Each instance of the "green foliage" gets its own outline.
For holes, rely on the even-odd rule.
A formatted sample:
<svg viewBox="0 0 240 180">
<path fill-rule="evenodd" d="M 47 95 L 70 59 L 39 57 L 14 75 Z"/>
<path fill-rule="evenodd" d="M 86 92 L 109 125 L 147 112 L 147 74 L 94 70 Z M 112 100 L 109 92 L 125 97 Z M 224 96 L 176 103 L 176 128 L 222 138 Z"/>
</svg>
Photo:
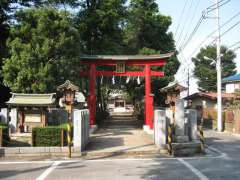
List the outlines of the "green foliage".
<svg viewBox="0 0 240 180">
<path fill-rule="evenodd" d="M 0 123 L 0 128 L 2 131 L 2 137 L 1 136 L 0 138 L 2 138 L 2 141 L 3 146 L 7 146 L 10 140 L 8 128 L 7 124 L 3 123 Z"/>
<path fill-rule="evenodd" d="M 33 146 L 43 147 L 48 146 L 61 146 L 61 132 L 63 129 L 64 133 L 64 145 L 67 145 L 67 125 L 65 124 L 61 124 L 63 125 L 57 126 L 37 127 L 33 128 L 32 133 L 33 142 Z"/>
<path fill-rule="evenodd" d="M 131 0 L 128 12 L 127 23 L 125 30 L 125 42 L 127 45 L 127 52 L 130 54 L 138 54 L 142 48 L 148 48 L 156 50 L 162 53 L 176 50 L 175 49 L 174 42 L 172 34 L 167 32 L 169 27 L 171 24 L 171 19 L 169 16 L 165 16 L 159 13 L 158 7 L 155 0 Z"/>
<path fill-rule="evenodd" d="M 196 58 L 192 58 L 193 63 L 194 62 L 195 66 L 194 75 L 199 79 L 198 84 L 201 89 L 208 91 L 216 91 L 217 87 L 216 86 L 217 79 L 216 64 L 211 62 L 213 61 L 205 58 L 203 57 L 207 57 L 214 60 L 216 59 L 216 46 L 210 45 L 206 47 L 201 49 L 199 53 L 197 54 Z M 233 75 L 236 73 L 236 65 L 233 60 L 236 56 L 234 52 L 230 50 L 227 47 L 223 46 L 221 48 L 221 53 L 222 55 L 221 60 L 222 74 L 222 78 Z"/>
<path fill-rule="evenodd" d="M 14 92 L 35 93 L 39 93 L 54 92 L 57 85 L 61 84 L 64 80 L 69 79 L 75 82 L 78 71 L 77 67 L 78 62 L 77 58 L 80 52 L 79 47 L 79 35 L 77 30 L 73 27 L 70 15 L 65 12 L 57 10 L 53 8 L 41 8 L 37 9 L 28 9 L 17 12 L 16 16 L 18 23 L 11 28 L 11 36 L 8 41 L 8 46 L 11 56 L 5 60 L 3 68 L 4 83 L 8 85 Z"/>
<path fill-rule="evenodd" d="M 121 26 L 124 20 L 125 14 L 125 9 L 124 5 L 127 0 L 106 0 L 102 1 L 88 0 L 84 0 L 81 4 L 81 8 L 79 14 L 78 12 L 76 23 L 79 29 L 80 35 L 81 33 L 81 38 L 84 44 L 83 49 L 84 54 L 120 54 L 123 44 L 122 45 L 123 34 Z"/>
<path fill-rule="evenodd" d="M 147 55 L 164 53 L 172 51 L 175 51 L 175 48 L 173 36 L 171 32 L 168 32 L 169 27 L 171 24 L 171 17 L 162 15 L 159 11 L 157 4 L 154 0 L 131 0 L 128 12 L 127 23 L 126 27 L 124 31 L 125 39 L 124 38 L 127 49 L 125 51 L 129 54 L 140 54 Z M 154 95 L 154 102 L 159 105 L 164 105 L 163 93 L 161 95 L 159 89 L 167 85 L 169 82 L 174 80 L 174 76 L 176 73 L 180 64 L 176 56 L 168 59 L 168 60 L 166 65 L 162 68 L 158 67 L 152 69 L 157 71 L 162 70 L 166 73 L 164 77 L 156 77 L 152 78 L 152 92 Z M 136 99 L 142 99 L 144 94 L 144 87 L 140 87 L 139 92 L 133 94 L 142 94 L 141 98 L 139 97 Z M 134 87 L 135 85 L 133 83 L 129 91 L 135 91 Z"/>
</svg>

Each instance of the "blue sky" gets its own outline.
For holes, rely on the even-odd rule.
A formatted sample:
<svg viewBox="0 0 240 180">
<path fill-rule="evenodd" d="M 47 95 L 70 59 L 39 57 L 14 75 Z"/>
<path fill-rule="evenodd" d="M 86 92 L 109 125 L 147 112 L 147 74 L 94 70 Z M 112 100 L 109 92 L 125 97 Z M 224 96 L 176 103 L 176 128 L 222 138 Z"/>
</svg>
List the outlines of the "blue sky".
<svg viewBox="0 0 240 180">
<path fill-rule="evenodd" d="M 214 4 L 216 0 L 157 0 L 159 7 L 160 12 L 165 15 L 168 15 L 172 17 L 172 24 L 169 30 L 173 32 L 175 36 L 175 40 L 178 48 L 182 45 L 189 35 L 193 30 L 202 14 L 203 11 L 208 7 Z M 187 79 L 186 77 L 188 68 L 192 71 L 194 67 L 190 59 L 192 55 L 196 55 L 200 49 L 199 45 L 212 31 L 216 30 L 216 19 L 212 18 L 208 18 L 203 20 L 197 32 L 193 37 L 191 41 L 187 44 L 186 48 L 179 54 L 179 58 L 182 63 L 176 78 L 180 83 L 185 84 Z M 224 23 L 240 11 L 240 0 L 231 0 L 220 8 L 220 24 Z M 223 45 L 230 46 L 236 42 L 240 41 L 240 23 L 237 26 L 227 33 L 221 38 L 221 42 Z M 239 13 L 236 18 L 232 20 L 229 24 L 221 29 L 221 33 L 225 32 L 229 28 L 235 24 L 240 20 L 240 13 Z M 190 90 L 191 94 L 197 90 L 196 79 L 192 76 L 190 84 L 191 84 Z M 240 51 L 239 49 L 236 51 L 237 57 L 235 60 L 238 66 L 237 70 L 240 72 Z M 202 46 L 205 46 L 213 41 L 215 34 L 209 38 L 207 40 Z M 215 15 L 215 11 L 213 11 L 207 15 L 213 18 Z M 185 4 L 185 10 L 183 14 L 182 12 Z M 240 47 L 240 42 L 238 45 L 233 47 Z"/>
</svg>

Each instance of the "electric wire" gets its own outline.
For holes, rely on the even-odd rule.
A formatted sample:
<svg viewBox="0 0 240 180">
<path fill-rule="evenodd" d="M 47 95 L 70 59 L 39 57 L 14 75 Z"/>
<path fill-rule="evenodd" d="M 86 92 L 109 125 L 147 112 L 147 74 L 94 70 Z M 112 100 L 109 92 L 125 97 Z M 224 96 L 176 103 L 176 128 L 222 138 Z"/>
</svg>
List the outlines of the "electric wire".
<svg viewBox="0 0 240 180">
<path fill-rule="evenodd" d="M 217 6 L 217 3 L 214 4 L 214 5 L 211 5 L 214 6 L 213 8 L 209 8 L 209 7 L 207 8 L 208 9 L 208 12 L 211 12 L 215 10 L 218 8 L 222 7 L 224 5 L 230 2 L 231 0 L 228 0 L 225 2 L 223 0 L 222 1 L 218 2 L 218 6 Z M 222 2 L 223 2 L 223 3 Z M 222 3 L 222 4 L 221 3 Z"/>
<path fill-rule="evenodd" d="M 236 27 L 240 24 L 240 20 L 238 21 L 236 22 L 238 23 L 236 23 L 229 28 L 220 35 L 220 37 L 222 37 Z M 217 38 L 216 38 L 210 43 L 214 43 L 214 40 L 215 42 Z"/>
<path fill-rule="evenodd" d="M 193 0 L 191 0 L 191 1 L 190 5 L 186 14 L 186 16 L 185 20 L 183 20 L 184 23 L 181 31 L 180 32 L 180 33 L 177 39 L 177 43 L 181 41 L 183 32 L 184 32 L 187 22 L 187 18 L 190 16 L 191 10 L 193 4 Z"/>
<path fill-rule="evenodd" d="M 228 47 L 230 49 L 239 44 L 240 44 L 240 41 L 234 43 Z"/>
<path fill-rule="evenodd" d="M 211 33 L 207 35 L 205 39 L 199 43 L 199 44 L 194 50 L 188 58 L 193 56 L 200 47 L 202 47 L 203 44 L 211 37 L 216 33 L 218 29 L 215 29 L 215 30 L 211 32 Z M 240 12 L 237 13 L 226 21 L 226 22 L 221 25 L 220 28 L 222 28 L 229 24 L 230 22 L 240 15 Z"/>
<path fill-rule="evenodd" d="M 189 22 L 188 26 L 189 28 L 187 29 L 190 29 L 190 25 L 191 25 L 193 21 L 196 16 L 196 13 L 195 13 L 197 10 L 199 6 L 200 2 L 200 0 L 198 0 L 198 2 L 196 4 L 193 12 L 194 12 L 192 17 L 190 21 Z M 186 33 L 184 37 L 182 42 L 181 42 L 179 47 L 182 47 L 184 42 L 185 42 L 188 34 Z"/>
<path fill-rule="evenodd" d="M 206 10 L 207 11 L 202 11 L 202 14 L 198 22 L 197 23 L 197 24 L 194 29 L 189 36 L 187 40 L 179 49 L 181 51 L 183 51 L 192 39 L 195 34 L 200 26 L 203 20 L 206 19 L 205 14 L 209 14 L 208 13 L 212 11 L 210 9 L 209 11 L 209 6 Z M 228 0 L 219 6 L 217 7 L 220 7 L 231 1 L 232 0 Z M 218 3 L 219 4 L 221 2 L 223 2 L 223 0 Z M 215 6 L 217 5 L 215 4 L 214 4 Z"/>
<path fill-rule="evenodd" d="M 181 20 L 185 11 L 185 10 L 188 0 L 185 0 L 185 3 L 180 15 L 178 20 L 178 24 L 174 34 L 174 37 L 176 37 L 180 26 Z"/>
</svg>

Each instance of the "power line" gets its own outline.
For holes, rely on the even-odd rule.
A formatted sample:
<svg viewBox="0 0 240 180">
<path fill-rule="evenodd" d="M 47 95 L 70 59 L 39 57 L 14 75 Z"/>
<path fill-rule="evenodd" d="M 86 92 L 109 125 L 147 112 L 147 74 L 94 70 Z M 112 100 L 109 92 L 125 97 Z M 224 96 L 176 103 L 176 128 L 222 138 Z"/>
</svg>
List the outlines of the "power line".
<svg viewBox="0 0 240 180">
<path fill-rule="evenodd" d="M 224 3 L 224 0 L 223 0 L 219 1 L 219 2 L 214 4 L 207 8 L 208 12 L 209 12 L 213 11 L 217 9 L 216 5 L 218 4 L 218 8 L 219 8 L 226 4 L 230 2 L 232 0 L 226 0 Z M 213 8 L 210 7 L 214 6 L 213 7 Z M 222 3 L 222 4 L 221 5 L 221 3 Z"/>
<path fill-rule="evenodd" d="M 198 47 L 194 49 L 194 50 L 189 57 L 192 57 L 199 48 L 211 37 L 216 33 L 217 29 L 211 32 L 211 33 L 207 35 L 205 39 L 197 46 Z M 224 23 L 219 27 L 222 28 L 227 25 L 234 19 L 240 15 L 240 12 L 237 13 Z"/>
<path fill-rule="evenodd" d="M 187 40 L 183 45 L 183 46 L 179 48 L 181 52 L 183 49 L 184 49 L 191 40 L 197 31 L 201 24 L 204 18 L 203 19 L 203 14 L 198 21 L 197 24 L 194 29 L 189 36 Z"/>
<path fill-rule="evenodd" d="M 182 35 L 187 23 L 187 19 L 190 14 L 191 11 L 190 11 L 192 7 L 193 3 L 193 0 L 191 0 L 191 2 L 187 12 L 189 13 L 186 13 L 186 17 L 185 20 L 182 20 L 184 23 L 181 31 L 177 39 L 177 43 L 182 39 Z"/>
<path fill-rule="evenodd" d="M 239 44 L 240 42 L 240 41 L 234 43 L 228 47 L 230 49 L 235 46 Z"/>
<path fill-rule="evenodd" d="M 190 29 L 190 25 L 191 25 L 196 15 L 196 13 L 195 13 L 197 10 L 200 3 L 200 0 L 198 0 L 198 1 L 195 6 L 193 15 L 188 25 L 189 28 L 187 29 Z M 182 46 L 186 39 L 188 34 L 186 33 L 184 37 L 182 42 L 179 47 L 183 47 Z"/>
<path fill-rule="evenodd" d="M 234 28 L 238 25 L 240 24 L 240 19 L 239 21 L 225 31 L 219 36 L 222 37 Z M 210 43 L 212 43 L 218 38 L 216 38 Z"/>
<path fill-rule="evenodd" d="M 176 30 L 174 34 L 174 38 L 175 36 L 176 38 L 178 31 L 181 21 L 182 17 L 185 11 L 185 10 L 188 0 L 186 0 L 183 8 L 181 12 L 181 15 L 179 17 L 178 24 Z"/>
<path fill-rule="evenodd" d="M 195 34 L 200 26 L 203 20 L 206 19 L 206 14 L 207 14 L 213 10 L 209 9 L 209 7 L 205 10 L 207 11 L 202 11 L 202 14 L 198 22 L 197 23 L 197 24 L 192 32 L 189 36 L 187 40 L 179 49 L 181 52 L 184 48 L 185 50 L 185 48 L 192 39 Z M 219 2 L 214 4 L 216 7 L 217 3 L 219 8 L 220 7 L 231 1 L 232 0 L 228 0 L 225 2 L 222 0 Z M 219 4 L 222 2 L 224 2 L 223 4 Z M 214 5 L 209 6 L 211 7 Z"/>
</svg>

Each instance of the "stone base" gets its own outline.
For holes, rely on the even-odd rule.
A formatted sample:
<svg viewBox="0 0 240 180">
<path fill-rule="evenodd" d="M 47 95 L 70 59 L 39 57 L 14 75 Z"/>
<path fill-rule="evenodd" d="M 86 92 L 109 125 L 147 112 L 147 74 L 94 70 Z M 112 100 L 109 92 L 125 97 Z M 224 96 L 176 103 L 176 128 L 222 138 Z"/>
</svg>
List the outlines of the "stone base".
<svg viewBox="0 0 240 180">
<path fill-rule="evenodd" d="M 189 142 L 189 137 L 187 136 L 175 136 L 174 138 L 174 142 L 179 143 L 185 143 Z"/>
<path fill-rule="evenodd" d="M 200 141 L 196 140 L 197 141 L 194 141 L 186 143 L 172 143 L 173 152 L 173 156 L 192 156 L 197 154 L 204 153 L 201 150 L 201 145 Z"/>
<path fill-rule="evenodd" d="M 91 125 L 91 127 L 89 131 L 90 134 L 94 133 L 98 128 L 98 126 L 96 125 Z"/>
<path fill-rule="evenodd" d="M 153 129 L 152 128 L 151 130 L 149 125 L 144 125 L 143 127 L 143 131 L 147 133 L 148 134 L 149 134 L 153 135 L 154 133 Z"/>
</svg>

